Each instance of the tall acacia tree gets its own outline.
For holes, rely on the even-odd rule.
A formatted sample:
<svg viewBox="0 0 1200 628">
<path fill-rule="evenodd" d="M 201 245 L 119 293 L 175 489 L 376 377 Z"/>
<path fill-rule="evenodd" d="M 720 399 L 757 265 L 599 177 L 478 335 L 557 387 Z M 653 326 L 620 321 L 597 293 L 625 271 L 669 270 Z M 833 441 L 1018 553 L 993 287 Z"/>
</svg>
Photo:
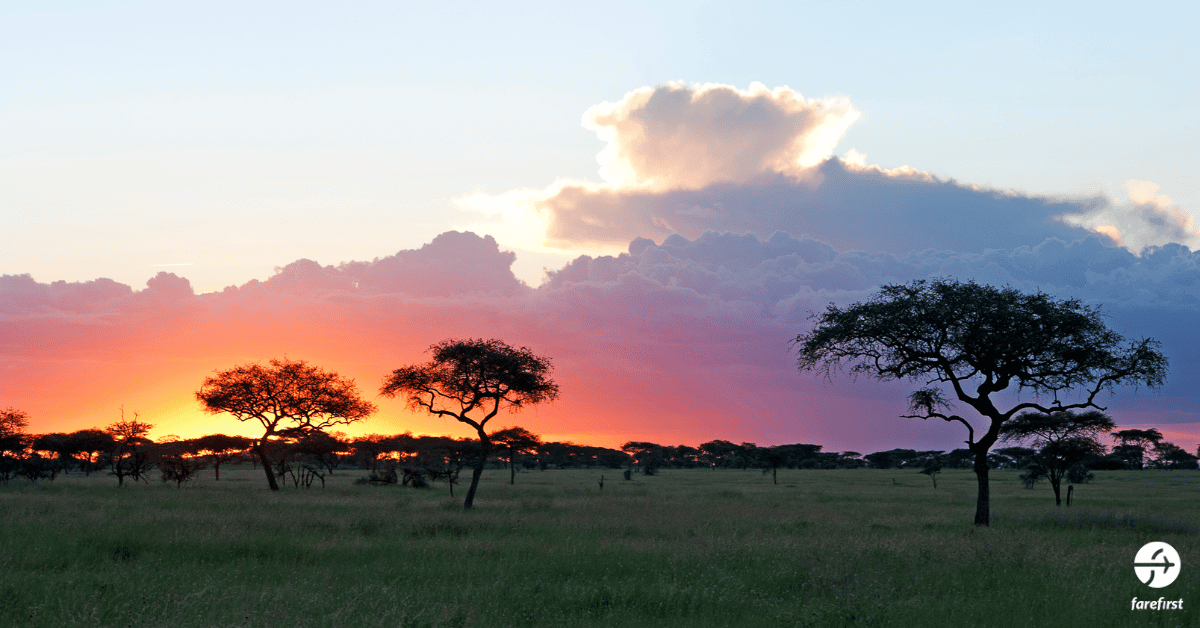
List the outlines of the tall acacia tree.
<svg viewBox="0 0 1200 628">
<path fill-rule="evenodd" d="M 470 339 L 466 340 L 447 340 L 429 347 L 433 357 L 429 362 L 397 369 L 385 379 L 380 393 L 389 397 L 404 396 L 410 409 L 423 410 L 434 416 L 451 417 L 475 429 L 481 446 L 463 508 L 471 508 L 487 457 L 492 452 L 492 443 L 486 431 L 487 423 L 503 409 L 518 411 L 525 406 L 555 400 L 560 390 L 550 377 L 552 367 L 549 359 L 536 355 L 527 348 L 514 348 L 499 340 Z"/>
<path fill-rule="evenodd" d="M 988 525 L 991 517 L 987 453 L 1000 436 L 1001 426 L 1019 412 L 1031 410 L 1047 414 L 1073 409 L 1103 408 L 1095 403 L 1100 392 L 1121 384 L 1161 387 L 1167 374 L 1167 362 L 1154 339 L 1128 341 L 1105 325 L 1100 310 L 1073 299 L 1059 300 L 1043 293 L 1025 294 L 1013 288 L 1001 289 L 976 283 L 938 279 L 915 281 L 906 285 L 886 285 L 869 301 L 840 308 L 831 303 L 823 314 L 814 314 L 815 328 L 794 338 L 800 370 L 821 370 L 829 378 L 833 372 L 847 367 L 852 374 L 866 374 L 881 380 L 912 380 L 926 385 L 910 394 L 910 418 L 936 418 L 961 424 L 968 430 L 966 444 L 973 454 L 978 490 L 975 524 Z M 954 413 L 945 389 L 985 419 L 979 433 L 969 419 Z M 1014 401 L 997 398 L 997 394 L 1010 388 L 1033 394 L 1033 401 Z M 996 406 L 1005 400 L 1012 404 L 1004 410 Z"/>
<path fill-rule="evenodd" d="M 353 380 L 300 361 L 271 359 L 268 367 L 257 363 L 238 366 L 207 378 L 195 395 L 206 411 L 214 414 L 229 413 L 242 422 L 256 420 L 264 427 L 264 435 L 251 447 L 262 463 L 271 490 L 279 490 L 268 453 L 268 443 L 272 437 L 300 437 L 337 425 L 345 425 L 365 419 L 377 409 L 373 404 L 362 399 Z"/>
</svg>

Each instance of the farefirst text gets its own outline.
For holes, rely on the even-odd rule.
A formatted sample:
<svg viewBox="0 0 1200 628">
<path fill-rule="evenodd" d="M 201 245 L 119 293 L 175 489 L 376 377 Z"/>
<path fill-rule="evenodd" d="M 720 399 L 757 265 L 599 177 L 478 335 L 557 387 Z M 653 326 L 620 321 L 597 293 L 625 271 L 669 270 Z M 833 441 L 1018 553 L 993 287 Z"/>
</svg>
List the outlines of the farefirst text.
<svg viewBox="0 0 1200 628">
<path fill-rule="evenodd" d="M 1154 610 L 1181 610 L 1183 607 L 1183 599 L 1175 600 L 1168 600 L 1164 597 L 1161 597 L 1157 600 L 1143 600 L 1139 601 L 1135 596 L 1131 604 L 1131 610 L 1143 610 L 1147 609 Z"/>
</svg>

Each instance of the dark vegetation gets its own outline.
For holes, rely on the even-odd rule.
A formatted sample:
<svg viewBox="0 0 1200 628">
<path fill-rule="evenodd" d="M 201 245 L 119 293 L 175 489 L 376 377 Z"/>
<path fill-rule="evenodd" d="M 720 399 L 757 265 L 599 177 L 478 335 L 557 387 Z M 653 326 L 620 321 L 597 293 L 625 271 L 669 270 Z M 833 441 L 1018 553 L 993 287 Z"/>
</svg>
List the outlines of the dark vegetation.
<svg viewBox="0 0 1200 628">
<path fill-rule="evenodd" d="M 343 470 L 368 470 L 364 483 L 425 488 L 436 482 L 448 483 L 452 494 L 462 468 L 475 469 L 482 458 L 484 468 L 508 470 L 510 484 L 519 472 L 571 469 L 622 470 L 649 477 L 665 469 L 757 470 L 777 476 L 778 470 L 882 469 L 923 473 L 932 477 L 944 469 L 973 469 L 974 457 L 970 450 L 934 451 L 895 449 L 862 455 L 856 452 L 825 452 L 820 444 L 798 444 L 767 446 L 713 439 L 696 447 L 631 441 L 616 449 L 563 442 L 546 442 L 522 427 L 509 427 L 493 432 L 495 446 L 483 460 L 478 441 L 445 436 L 375 435 L 352 438 L 337 432 L 311 431 L 280 436 L 267 443 L 266 452 L 272 478 L 279 484 L 300 488 L 321 487 L 330 475 Z M 26 433 L 27 419 L 23 413 L 11 409 L 0 412 L 0 482 L 54 480 L 59 474 L 107 472 L 122 486 L 128 481 L 147 483 L 156 468 L 162 482 L 181 486 L 209 471 L 214 481 L 221 481 L 221 465 L 237 464 L 262 467 L 258 443 L 250 438 L 217 434 L 182 440 L 172 437 L 156 442 L 144 436 L 152 425 L 122 418 L 103 429 L 35 435 Z M 1158 437 L 1156 444 L 1131 457 L 1128 443 L 1108 448 L 1096 440 L 1064 451 L 1063 438 L 1031 436 L 1043 424 L 1055 423 L 1035 415 L 1015 420 L 1004 436 L 1011 440 L 1032 440 L 1033 447 L 1002 447 L 988 454 L 992 469 L 1020 470 L 1051 483 L 1058 498 L 1057 482 L 1084 482 L 1093 470 L 1197 469 L 1197 457 Z"/>
<path fill-rule="evenodd" d="M 1101 310 L 1074 299 L 1060 300 L 1044 293 L 1026 294 L 1012 288 L 1001 289 L 976 283 L 939 279 L 884 286 L 871 300 L 842 308 L 831 303 L 823 314 L 814 314 L 814 329 L 795 338 L 800 370 L 820 370 L 828 377 L 841 368 L 882 380 L 905 380 L 926 386 L 911 393 L 909 418 L 938 419 L 962 425 L 967 430 L 966 448 L 974 455 L 973 466 L 978 483 L 975 525 L 990 524 L 989 452 L 1003 434 L 1003 427 L 1018 414 L 1032 411 L 1045 415 L 1086 408 L 1104 409 L 1095 402 L 1098 395 L 1119 385 L 1159 387 L 1166 381 L 1167 362 L 1154 339 L 1127 340 L 1105 326 Z M 953 413 L 954 403 L 963 403 L 986 421 L 979 434 L 969 419 Z M 1034 399 L 1007 401 L 1000 394 L 1012 387 Z"/>
</svg>

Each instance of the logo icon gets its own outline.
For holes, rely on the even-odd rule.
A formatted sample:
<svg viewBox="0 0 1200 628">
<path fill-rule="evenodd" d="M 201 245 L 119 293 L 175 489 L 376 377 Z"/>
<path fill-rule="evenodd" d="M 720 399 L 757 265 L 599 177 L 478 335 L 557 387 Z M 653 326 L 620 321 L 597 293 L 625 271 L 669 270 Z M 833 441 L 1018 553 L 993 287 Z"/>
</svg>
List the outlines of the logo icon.
<svg viewBox="0 0 1200 628">
<path fill-rule="evenodd" d="M 1177 577 L 1181 567 L 1179 554 L 1172 546 L 1164 542 L 1151 542 L 1141 547 L 1136 554 L 1134 566 L 1135 574 L 1141 582 L 1152 588 L 1161 588 L 1170 585 Z"/>
</svg>

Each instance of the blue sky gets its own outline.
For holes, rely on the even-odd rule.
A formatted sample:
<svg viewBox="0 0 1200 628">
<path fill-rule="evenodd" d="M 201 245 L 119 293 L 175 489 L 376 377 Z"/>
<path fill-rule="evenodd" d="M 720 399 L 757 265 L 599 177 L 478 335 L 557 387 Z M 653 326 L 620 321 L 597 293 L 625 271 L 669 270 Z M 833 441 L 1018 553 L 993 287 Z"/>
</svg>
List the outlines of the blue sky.
<svg viewBox="0 0 1200 628">
<path fill-rule="evenodd" d="M 491 4 L 240 2 L 17 2 L 0 7 L 0 273 L 30 273 L 39 281 L 113 278 L 138 287 L 161 269 L 176 270 L 202 292 L 270 275 L 273 268 L 303 257 L 329 264 L 386 255 L 423 244 L 447 229 L 480 228 L 479 218 L 454 203 L 469 195 L 543 188 L 560 179 L 599 182 L 596 156 L 605 144 L 579 123 L 585 110 L 599 103 L 619 101 L 630 90 L 667 83 L 787 86 L 808 98 L 843 96 L 862 114 L 833 150 L 840 156 L 852 148 L 886 169 L 906 165 L 944 179 L 1040 195 L 1121 196 L 1128 180 L 1150 181 L 1184 211 L 1200 207 L 1200 190 L 1191 164 L 1197 137 L 1197 51 L 1189 42 L 1197 11 L 1172 3 L 1108 6 L 1091 3 L 1036 4 L 890 3 L 527 3 Z M 574 255 L 518 250 L 517 274 L 532 283 Z"/>
</svg>

